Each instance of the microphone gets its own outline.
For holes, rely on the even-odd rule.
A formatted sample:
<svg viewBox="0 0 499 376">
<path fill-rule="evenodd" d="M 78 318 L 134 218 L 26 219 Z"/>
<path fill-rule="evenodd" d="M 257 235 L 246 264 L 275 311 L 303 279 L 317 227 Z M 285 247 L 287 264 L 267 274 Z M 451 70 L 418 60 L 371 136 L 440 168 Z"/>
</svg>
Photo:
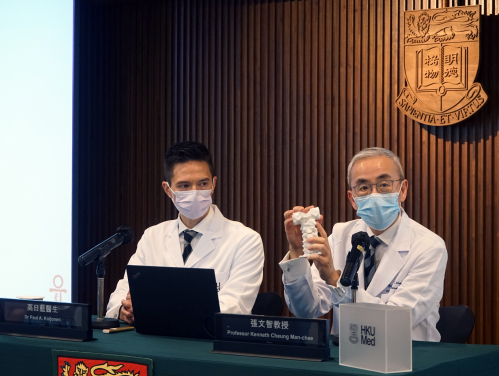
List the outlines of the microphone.
<svg viewBox="0 0 499 376">
<path fill-rule="evenodd" d="M 370 244 L 370 236 L 365 232 L 361 231 L 352 235 L 352 250 L 348 253 L 345 266 L 340 279 L 341 284 L 346 287 L 351 285 L 354 278 L 359 268 L 364 251 L 369 248 Z"/>
<path fill-rule="evenodd" d="M 116 234 L 94 247 L 90 250 L 85 253 L 78 258 L 78 262 L 81 266 L 85 266 L 98 259 L 102 257 L 106 257 L 113 249 L 123 244 L 125 245 L 131 243 L 134 237 L 134 231 L 129 227 L 125 226 L 121 226 L 116 230 Z"/>
</svg>

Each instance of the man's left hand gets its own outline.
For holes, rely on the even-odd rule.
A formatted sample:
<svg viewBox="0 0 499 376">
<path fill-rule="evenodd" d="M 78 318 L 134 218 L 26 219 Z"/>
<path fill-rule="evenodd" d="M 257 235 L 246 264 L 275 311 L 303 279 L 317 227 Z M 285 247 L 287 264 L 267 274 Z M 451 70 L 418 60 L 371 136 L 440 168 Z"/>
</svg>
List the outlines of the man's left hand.
<svg viewBox="0 0 499 376">
<path fill-rule="evenodd" d="M 339 271 L 335 270 L 327 235 L 321 224 L 317 222 L 316 226 L 321 236 L 319 237 L 309 237 L 306 241 L 311 244 L 308 248 L 309 251 L 316 252 L 321 252 L 322 254 L 316 253 L 308 256 L 308 260 L 313 261 L 319 272 L 321 278 L 329 285 L 336 286 L 340 276 Z"/>
</svg>

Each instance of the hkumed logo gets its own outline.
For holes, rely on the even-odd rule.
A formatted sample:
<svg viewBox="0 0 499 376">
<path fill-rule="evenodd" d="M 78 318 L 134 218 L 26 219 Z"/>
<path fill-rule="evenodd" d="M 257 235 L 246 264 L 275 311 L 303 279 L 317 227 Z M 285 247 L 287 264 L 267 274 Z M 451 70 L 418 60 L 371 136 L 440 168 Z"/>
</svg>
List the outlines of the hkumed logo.
<svg viewBox="0 0 499 376">
<path fill-rule="evenodd" d="M 358 333 L 358 325 L 356 324 L 349 324 L 350 334 L 349 339 L 352 344 L 357 344 L 359 340 Z"/>
</svg>

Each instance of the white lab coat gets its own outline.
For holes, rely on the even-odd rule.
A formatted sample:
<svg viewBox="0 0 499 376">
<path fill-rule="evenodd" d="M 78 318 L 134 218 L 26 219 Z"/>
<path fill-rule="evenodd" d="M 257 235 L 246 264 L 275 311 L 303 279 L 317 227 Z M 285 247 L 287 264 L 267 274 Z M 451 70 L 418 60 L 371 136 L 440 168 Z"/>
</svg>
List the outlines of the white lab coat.
<svg viewBox="0 0 499 376">
<path fill-rule="evenodd" d="M 264 254 L 262 240 L 258 233 L 240 223 L 226 219 L 215 204 L 210 207 L 214 212 L 214 216 L 206 232 L 202 236 L 184 266 L 178 231 L 178 219 L 164 222 L 147 229 L 138 244 L 136 252 L 129 261 L 129 265 L 139 265 L 214 269 L 219 290 L 218 294 L 221 312 L 245 314 L 250 314 L 258 293 L 263 277 Z M 106 316 L 117 318 L 121 304 L 121 300 L 125 298 L 129 290 L 127 275 L 125 270 L 124 278 L 119 281 L 115 291 L 111 295 Z M 156 298 L 161 300 L 161 295 Z"/>
<path fill-rule="evenodd" d="M 411 219 L 403 212 L 400 225 L 385 253 L 367 290 L 364 289 L 364 268 L 363 261 L 358 271 L 359 287 L 357 294 L 357 302 L 377 303 L 412 308 L 412 339 L 424 341 L 440 341 L 440 335 L 435 326 L 439 319 L 438 308 L 443 294 L 444 278 L 447 260 L 447 252 L 444 241 L 437 235 Z M 319 317 L 329 312 L 333 307 L 333 321 L 332 334 L 338 334 L 338 304 L 351 302 L 351 292 L 349 287 L 343 298 L 322 280 L 316 266 L 302 268 L 304 275 L 291 283 L 286 283 L 286 272 L 299 265 L 293 260 L 286 262 L 286 256 L 281 265 L 284 271 L 285 297 L 290 310 L 298 317 Z M 335 269 L 343 270 L 346 262 L 346 257 L 351 248 L 351 238 L 354 233 L 367 230 L 367 225 L 362 219 L 336 224 L 329 239 Z"/>
</svg>

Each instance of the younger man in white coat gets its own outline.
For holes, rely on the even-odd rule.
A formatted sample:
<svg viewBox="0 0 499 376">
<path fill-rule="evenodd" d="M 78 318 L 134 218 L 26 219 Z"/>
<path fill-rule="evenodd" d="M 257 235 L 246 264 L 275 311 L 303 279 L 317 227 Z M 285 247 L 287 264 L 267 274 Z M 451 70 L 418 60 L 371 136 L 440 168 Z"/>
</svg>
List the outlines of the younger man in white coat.
<svg viewBox="0 0 499 376">
<path fill-rule="evenodd" d="M 179 217 L 175 220 L 167 221 L 147 229 L 138 244 L 136 252 L 130 259 L 129 264 L 134 265 L 198 268 L 210 268 L 215 270 L 221 312 L 249 314 L 255 302 L 263 277 L 264 252 L 260 235 L 251 229 L 238 222 L 231 221 L 225 218 L 216 206 L 212 204 L 212 196 L 215 189 L 217 178 L 214 174 L 211 154 L 202 143 L 188 141 L 178 143 L 169 148 L 165 156 L 165 180 L 162 184 L 164 190 L 179 211 Z M 121 319 L 133 325 L 134 319 L 132 302 L 129 292 L 127 272 L 120 281 L 110 298 L 106 316 Z"/>
<path fill-rule="evenodd" d="M 321 225 L 322 219 L 316 223 L 321 236 L 307 239 L 312 245 L 307 249 L 323 253 L 310 255 L 307 259 L 298 257 L 303 253 L 300 227 L 293 225 L 292 213 L 299 211 L 307 211 L 311 208 L 296 207 L 284 213 L 285 219 L 284 223 L 289 245 L 289 251 L 280 264 L 282 269 L 286 300 L 291 311 L 299 317 L 320 317 L 333 309 L 333 334 L 338 334 L 338 304 L 351 302 L 351 288 L 341 286 L 339 279 L 346 262 L 346 257 L 351 248 L 351 236 L 360 231 L 367 232 L 371 238 L 371 248 L 366 251 L 358 272 L 359 284 L 356 301 L 408 307 L 412 308 L 412 340 L 439 341 L 441 337 L 435 326 L 439 319 L 438 309 L 443 293 L 443 285 L 447 259 L 445 243 L 440 237 L 409 218 L 400 205 L 406 199 L 408 187 L 399 158 L 391 151 L 380 148 L 369 148 L 362 151 L 353 158 L 348 168 L 348 198 L 360 219 L 335 225 L 329 239 Z M 307 260 L 313 261 L 312 268 Z"/>
</svg>

